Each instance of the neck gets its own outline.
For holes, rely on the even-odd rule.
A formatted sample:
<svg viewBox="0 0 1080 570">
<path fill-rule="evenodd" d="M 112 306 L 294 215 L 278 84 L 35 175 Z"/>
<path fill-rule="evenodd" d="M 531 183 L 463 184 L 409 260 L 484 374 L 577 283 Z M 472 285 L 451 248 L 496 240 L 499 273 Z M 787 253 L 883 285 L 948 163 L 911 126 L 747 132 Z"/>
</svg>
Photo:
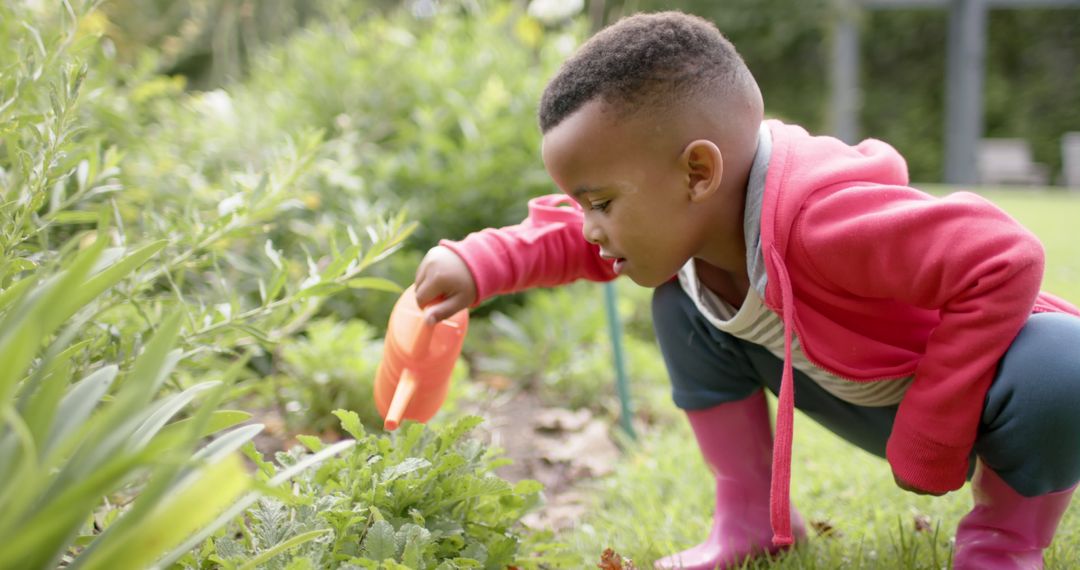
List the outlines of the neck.
<svg viewBox="0 0 1080 570">
<path fill-rule="evenodd" d="M 739 176 L 725 176 L 716 195 L 709 225 L 716 229 L 707 234 L 704 246 L 695 257 L 717 268 L 738 276 L 745 276 L 747 263 L 744 224 L 746 194 L 749 177 L 749 164 L 743 165 L 739 164 L 734 171 L 739 172 Z"/>
</svg>

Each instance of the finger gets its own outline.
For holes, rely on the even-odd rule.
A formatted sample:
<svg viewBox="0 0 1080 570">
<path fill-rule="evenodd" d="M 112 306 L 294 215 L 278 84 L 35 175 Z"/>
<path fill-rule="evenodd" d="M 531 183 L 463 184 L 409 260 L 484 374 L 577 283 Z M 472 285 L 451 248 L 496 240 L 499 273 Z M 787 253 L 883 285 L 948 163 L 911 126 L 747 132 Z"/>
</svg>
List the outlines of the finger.
<svg viewBox="0 0 1080 570">
<path fill-rule="evenodd" d="M 461 295 L 453 295 L 453 296 L 437 301 L 424 308 L 425 321 L 430 325 L 447 318 L 453 315 L 465 307 Z"/>
<path fill-rule="evenodd" d="M 431 303 L 438 295 L 437 289 L 433 284 L 433 279 L 418 278 L 415 283 L 415 296 L 418 306 L 423 307 Z"/>
</svg>

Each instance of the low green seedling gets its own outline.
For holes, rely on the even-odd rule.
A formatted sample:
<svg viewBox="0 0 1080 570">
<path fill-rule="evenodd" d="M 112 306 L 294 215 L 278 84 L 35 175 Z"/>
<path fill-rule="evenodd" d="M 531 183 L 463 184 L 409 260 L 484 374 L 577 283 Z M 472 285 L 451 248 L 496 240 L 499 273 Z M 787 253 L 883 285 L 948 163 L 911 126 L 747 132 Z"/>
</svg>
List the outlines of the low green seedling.
<svg viewBox="0 0 1080 570">
<path fill-rule="evenodd" d="M 357 441 L 351 452 L 331 459 L 295 479 L 291 494 L 278 492 L 262 499 L 230 525 L 179 561 L 186 568 L 242 568 L 299 569 L 303 568 L 424 569 L 448 570 L 469 568 L 503 570 L 510 566 L 535 566 L 539 560 L 526 554 L 529 539 L 518 521 L 540 501 L 541 484 L 530 479 L 513 484 L 494 475 L 493 469 L 504 463 L 480 442 L 465 436 L 482 421 L 477 416 L 466 417 L 440 430 L 412 422 L 390 435 L 368 434 L 355 411 L 336 410 L 343 429 Z M 307 454 L 302 448 L 276 454 L 276 466 L 249 445 L 246 452 L 266 481 Z M 301 436 L 300 441 L 313 453 L 325 448 L 317 437 Z"/>
</svg>

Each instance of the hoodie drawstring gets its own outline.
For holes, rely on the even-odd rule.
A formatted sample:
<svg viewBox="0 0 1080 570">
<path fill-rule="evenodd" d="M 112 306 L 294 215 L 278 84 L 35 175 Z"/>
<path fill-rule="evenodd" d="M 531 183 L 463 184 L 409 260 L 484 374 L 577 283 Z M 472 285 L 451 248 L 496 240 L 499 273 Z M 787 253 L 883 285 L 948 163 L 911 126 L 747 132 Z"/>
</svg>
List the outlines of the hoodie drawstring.
<svg viewBox="0 0 1080 570">
<path fill-rule="evenodd" d="M 772 542 L 776 546 L 792 545 L 790 493 L 792 442 L 793 438 L 794 386 L 792 362 L 792 339 L 794 308 L 792 287 L 782 258 L 775 248 L 770 248 L 770 253 L 780 286 L 782 303 L 781 309 L 784 328 L 784 363 L 777 408 L 776 429 L 774 440 L 770 495 L 770 521 L 773 532 Z"/>
</svg>

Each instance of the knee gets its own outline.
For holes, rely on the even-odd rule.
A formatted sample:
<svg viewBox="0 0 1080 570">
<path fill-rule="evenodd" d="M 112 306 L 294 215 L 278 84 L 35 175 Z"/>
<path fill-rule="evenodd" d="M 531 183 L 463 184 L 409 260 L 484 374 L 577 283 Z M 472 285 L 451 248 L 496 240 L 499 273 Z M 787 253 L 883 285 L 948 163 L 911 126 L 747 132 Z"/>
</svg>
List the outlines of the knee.
<svg viewBox="0 0 1080 570">
<path fill-rule="evenodd" d="M 997 376 L 989 391 L 983 416 L 984 428 L 991 432 L 984 445 L 1002 446 L 998 453 L 984 447 L 1000 465 L 1018 491 L 1028 496 L 1049 492 L 1074 484 L 1080 476 L 1080 429 L 1080 371 L 1080 353 L 1075 349 L 1080 343 L 1080 319 L 1062 314 L 1043 314 L 1032 316 L 1000 363 Z"/>
<path fill-rule="evenodd" d="M 1080 352 L 1076 348 L 1080 343 L 1080 317 L 1059 313 L 1041 313 L 1032 315 L 1017 335 L 1002 360 L 1002 366 L 1027 369 L 1034 373 L 1044 369 L 1080 379 Z"/>
<path fill-rule="evenodd" d="M 1075 347 L 1080 346 L 1080 318 L 1065 314 L 1046 313 L 1032 315 L 1000 362 L 997 381 L 1032 407 L 1048 412 L 1061 412 L 1050 414 L 1054 416 L 1065 415 L 1073 417 L 1080 404 L 1080 351 Z"/>
<path fill-rule="evenodd" d="M 1034 314 L 1017 336 L 1012 345 L 1000 362 L 997 377 L 991 389 L 991 396 L 996 392 L 1002 395 L 997 398 L 999 406 L 1008 406 L 1008 400 L 1013 400 L 1034 425 L 1043 424 L 1048 436 L 1061 429 L 1073 428 L 1080 438 L 1080 416 L 1075 411 L 1080 408 L 1080 352 L 1076 348 L 1080 343 L 1080 319 L 1069 314 Z"/>
</svg>

